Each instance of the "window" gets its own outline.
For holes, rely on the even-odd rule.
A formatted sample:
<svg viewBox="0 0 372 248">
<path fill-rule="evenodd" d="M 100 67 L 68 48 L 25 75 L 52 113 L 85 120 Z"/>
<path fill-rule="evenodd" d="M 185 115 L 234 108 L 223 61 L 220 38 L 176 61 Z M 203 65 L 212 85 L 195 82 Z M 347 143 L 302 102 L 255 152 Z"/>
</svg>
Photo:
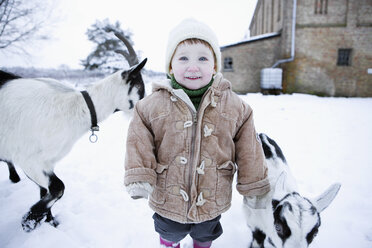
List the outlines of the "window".
<svg viewBox="0 0 372 248">
<path fill-rule="evenodd" d="M 227 57 L 225 58 L 224 59 L 224 67 L 223 67 L 225 71 L 232 71 L 233 69 L 233 59 L 231 57 Z"/>
<path fill-rule="evenodd" d="M 337 65 L 340 66 L 350 66 L 351 64 L 351 53 L 352 49 L 338 49 L 338 54 Z"/>
<path fill-rule="evenodd" d="M 327 14 L 328 8 L 328 0 L 315 0 L 314 11 L 315 14 Z"/>
</svg>

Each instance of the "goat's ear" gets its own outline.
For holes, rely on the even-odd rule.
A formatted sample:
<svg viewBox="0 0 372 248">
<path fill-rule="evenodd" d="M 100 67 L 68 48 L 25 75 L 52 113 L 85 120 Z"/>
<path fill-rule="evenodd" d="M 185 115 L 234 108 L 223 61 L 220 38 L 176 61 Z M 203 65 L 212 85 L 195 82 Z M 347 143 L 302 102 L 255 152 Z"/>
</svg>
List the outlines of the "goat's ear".
<svg viewBox="0 0 372 248">
<path fill-rule="evenodd" d="M 136 65 L 135 65 L 129 69 L 129 74 L 136 74 L 143 68 L 147 61 L 147 59 L 146 57 L 143 61 Z"/>
<path fill-rule="evenodd" d="M 278 200 L 282 199 L 286 194 L 285 187 L 286 189 L 286 176 L 287 178 L 286 172 L 282 172 L 279 176 L 276 182 L 275 187 L 274 193 L 273 195 L 273 199 L 277 199 Z"/>
<path fill-rule="evenodd" d="M 273 199 L 272 202 L 272 206 L 273 210 L 277 207 L 280 201 L 278 200 Z"/>
<path fill-rule="evenodd" d="M 333 201 L 337 194 L 342 184 L 336 183 L 332 185 L 331 185 L 326 191 L 319 196 L 314 199 L 311 200 L 313 204 L 319 212 L 321 212 L 330 205 L 331 202 Z"/>
</svg>

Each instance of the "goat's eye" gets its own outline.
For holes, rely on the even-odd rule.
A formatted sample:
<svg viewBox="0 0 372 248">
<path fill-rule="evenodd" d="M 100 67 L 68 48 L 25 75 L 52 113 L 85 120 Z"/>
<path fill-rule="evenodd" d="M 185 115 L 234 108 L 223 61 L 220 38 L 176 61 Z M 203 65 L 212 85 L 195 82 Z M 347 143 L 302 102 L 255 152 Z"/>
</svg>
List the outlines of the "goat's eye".
<svg viewBox="0 0 372 248">
<path fill-rule="evenodd" d="M 318 228 L 316 227 L 314 227 L 310 233 L 306 236 L 306 239 L 308 243 L 309 245 L 317 235 L 318 233 Z"/>
<path fill-rule="evenodd" d="M 318 234 L 318 230 L 316 230 L 313 234 L 313 240 Z"/>
<path fill-rule="evenodd" d="M 275 223 L 275 229 L 278 234 L 282 234 L 283 232 L 283 228 L 281 224 L 277 223 Z"/>
</svg>

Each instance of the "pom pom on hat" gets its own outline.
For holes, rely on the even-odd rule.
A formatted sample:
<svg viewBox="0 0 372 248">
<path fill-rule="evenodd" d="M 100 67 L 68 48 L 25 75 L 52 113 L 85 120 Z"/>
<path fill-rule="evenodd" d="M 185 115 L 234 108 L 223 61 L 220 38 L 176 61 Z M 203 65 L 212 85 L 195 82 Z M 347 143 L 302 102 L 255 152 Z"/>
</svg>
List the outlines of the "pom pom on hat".
<svg viewBox="0 0 372 248">
<path fill-rule="evenodd" d="M 166 59 L 165 64 L 166 74 L 171 75 L 169 70 L 172 57 L 178 44 L 183 41 L 187 39 L 195 38 L 203 40 L 209 43 L 213 50 L 216 57 L 216 71 L 219 72 L 221 67 L 221 54 L 219 45 L 217 37 L 211 28 L 205 24 L 194 19 L 185 19 L 174 28 L 169 34 L 168 41 L 166 49 Z"/>
</svg>

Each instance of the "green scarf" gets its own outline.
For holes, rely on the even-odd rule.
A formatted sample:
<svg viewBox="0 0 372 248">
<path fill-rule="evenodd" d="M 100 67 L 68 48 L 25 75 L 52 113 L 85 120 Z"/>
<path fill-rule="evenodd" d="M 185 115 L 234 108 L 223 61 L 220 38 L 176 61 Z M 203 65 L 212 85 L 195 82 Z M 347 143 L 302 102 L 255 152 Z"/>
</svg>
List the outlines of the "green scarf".
<svg viewBox="0 0 372 248">
<path fill-rule="evenodd" d="M 174 77 L 174 75 L 172 75 L 171 78 L 171 85 L 173 89 L 181 89 L 188 95 L 196 110 L 198 110 L 201 100 L 204 94 L 211 85 L 212 85 L 213 81 L 213 76 L 210 82 L 205 86 L 199 89 L 193 90 L 184 87 L 178 83 Z"/>
</svg>

